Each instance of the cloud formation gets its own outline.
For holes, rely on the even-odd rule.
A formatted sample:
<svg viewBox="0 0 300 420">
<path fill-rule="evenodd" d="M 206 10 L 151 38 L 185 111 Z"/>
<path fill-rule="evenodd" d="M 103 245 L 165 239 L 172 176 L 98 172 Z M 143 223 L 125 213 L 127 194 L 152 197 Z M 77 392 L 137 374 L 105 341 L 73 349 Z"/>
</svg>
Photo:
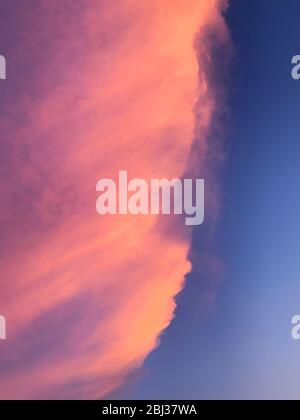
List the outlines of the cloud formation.
<svg viewBox="0 0 300 420">
<path fill-rule="evenodd" d="M 201 104 L 201 115 L 197 115 L 197 162 L 205 157 L 207 139 L 217 104 L 212 83 L 208 83 L 207 65 L 210 59 L 209 38 L 215 34 L 228 39 L 222 13 L 225 3 L 217 0 L 87 0 L 83 3 L 75 1 L 28 0 L 25 5 L 3 0 L 0 22 L 5 37 L 0 43 L 9 64 L 8 75 L 0 102 L 0 176 L 0 254 L 0 312 L 6 316 L 8 341 L 0 343 L 0 398 L 100 398 L 120 386 L 132 371 L 141 366 L 148 355 L 158 344 L 159 336 L 172 320 L 175 308 L 174 298 L 183 287 L 184 278 L 191 268 L 187 257 L 191 240 L 177 219 L 152 216 L 115 216 L 99 217 L 96 212 L 96 182 L 101 178 L 116 178 L 120 169 L 128 170 L 130 177 L 173 179 L 182 175 L 189 165 L 195 165 L 189 153 L 195 136 L 195 103 Z M 204 32 L 199 42 L 207 42 L 205 53 L 196 57 L 195 35 Z"/>
</svg>

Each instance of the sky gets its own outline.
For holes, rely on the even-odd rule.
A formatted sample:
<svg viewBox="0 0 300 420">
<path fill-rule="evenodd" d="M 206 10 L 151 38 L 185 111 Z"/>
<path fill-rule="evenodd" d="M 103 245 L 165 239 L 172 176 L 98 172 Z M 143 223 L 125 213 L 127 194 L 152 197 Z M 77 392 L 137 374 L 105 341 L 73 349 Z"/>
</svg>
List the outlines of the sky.
<svg viewBox="0 0 300 420">
<path fill-rule="evenodd" d="M 300 281 L 299 242 L 299 156 L 300 148 L 299 103 L 300 87 L 291 77 L 291 59 L 299 50 L 300 29 L 297 22 L 300 11 L 299 2 L 292 0 L 284 1 L 232 0 L 226 17 L 234 46 L 234 54 L 231 65 L 228 98 L 229 110 L 224 138 L 226 157 L 220 177 L 222 188 L 222 205 L 212 248 L 202 226 L 194 233 L 192 252 L 200 254 L 210 249 L 221 262 L 222 270 L 217 281 L 215 270 L 209 271 L 199 262 L 187 280 L 187 286 L 177 299 L 178 307 L 175 319 L 163 336 L 161 346 L 147 359 L 141 379 L 119 395 L 128 398 L 263 399 L 300 399 L 299 343 L 291 339 L 291 318 L 299 312 Z M 213 305 L 208 308 L 205 304 L 208 295 L 214 294 Z"/>
<path fill-rule="evenodd" d="M 0 313 L 7 319 L 7 340 L 0 340 L 0 399 L 85 399 L 108 398 L 137 399 L 291 399 L 300 397 L 299 344 L 291 339 L 291 317 L 300 312 L 299 291 L 299 223 L 298 166 L 299 146 L 298 85 L 291 77 L 291 58 L 300 52 L 298 19 L 300 8 L 298 0 L 188 0 L 97 0 L 52 2 L 48 0 L 0 0 L 0 53 L 7 59 L 7 80 L 0 82 L 0 289 Z M 99 216 L 96 212 L 96 183 L 101 178 L 116 178 L 119 170 L 125 170 L 133 177 L 171 179 L 185 174 L 206 179 L 206 221 L 193 230 L 185 228 L 180 217 L 136 216 Z"/>
</svg>

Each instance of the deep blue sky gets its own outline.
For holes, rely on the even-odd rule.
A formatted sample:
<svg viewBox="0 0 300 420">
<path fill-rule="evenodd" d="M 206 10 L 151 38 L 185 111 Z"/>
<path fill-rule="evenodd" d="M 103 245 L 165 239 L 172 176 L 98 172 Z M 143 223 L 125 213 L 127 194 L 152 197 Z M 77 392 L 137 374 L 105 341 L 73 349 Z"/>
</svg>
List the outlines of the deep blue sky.
<svg viewBox="0 0 300 420">
<path fill-rule="evenodd" d="M 216 274 L 206 269 L 198 269 L 189 277 L 187 286 L 178 300 L 179 306 L 175 320 L 162 339 L 161 345 L 149 358 L 140 380 L 134 380 L 131 389 L 123 390 L 119 396 L 126 398 L 165 399 L 190 398 L 300 398 L 300 343 L 292 341 L 290 321 L 292 316 L 300 312 L 300 197 L 300 83 L 291 79 L 291 57 L 300 53 L 300 0 L 231 0 L 231 6 L 227 17 L 234 44 L 235 54 L 232 64 L 230 93 L 229 97 L 230 113 L 225 135 L 227 157 L 226 166 L 222 174 L 223 204 L 219 226 L 214 237 L 215 245 L 205 244 L 205 231 L 201 226 L 195 234 L 193 253 L 201 254 L 206 246 L 224 263 L 222 282 L 214 280 Z M 207 311 L 204 304 L 215 288 L 218 292 L 215 302 Z"/>
</svg>

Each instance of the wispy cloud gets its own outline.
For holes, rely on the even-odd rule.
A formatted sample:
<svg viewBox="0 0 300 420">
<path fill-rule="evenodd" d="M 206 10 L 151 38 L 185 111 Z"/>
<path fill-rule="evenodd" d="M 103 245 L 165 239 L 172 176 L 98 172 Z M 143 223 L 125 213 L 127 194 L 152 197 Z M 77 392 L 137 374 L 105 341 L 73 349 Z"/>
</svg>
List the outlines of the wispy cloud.
<svg viewBox="0 0 300 420">
<path fill-rule="evenodd" d="M 225 4 L 217 0 L 100 0 L 86 0 L 83 5 L 71 0 L 57 2 L 28 0 L 25 5 L 10 8 L 8 1 L 0 24 L 9 40 L 6 45 L 10 74 L 5 88 L 7 92 L 1 100 L 0 139 L 1 204 L 0 269 L 1 288 L 0 308 L 7 318 L 8 340 L 0 345 L 0 397 L 6 398 L 95 398 L 103 396 L 120 385 L 131 371 L 141 366 L 145 358 L 157 345 L 160 334 L 172 320 L 175 307 L 174 298 L 181 289 L 190 265 L 187 257 L 190 244 L 189 235 L 184 235 L 177 221 L 154 217 L 99 217 L 95 210 L 96 197 L 95 186 L 99 178 L 117 176 L 119 169 L 128 169 L 130 176 L 143 178 L 160 177 L 173 178 L 183 174 L 188 164 L 195 130 L 194 104 L 198 101 L 201 115 L 197 116 L 197 158 L 203 158 L 207 149 L 206 144 L 213 116 L 218 106 L 204 60 L 197 60 L 194 44 L 196 33 L 212 31 L 227 38 L 221 11 Z M 208 61 L 210 52 L 209 35 L 199 41 Z M 10 29 L 15 25 L 19 29 L 13 34 Z"/>
</svg>

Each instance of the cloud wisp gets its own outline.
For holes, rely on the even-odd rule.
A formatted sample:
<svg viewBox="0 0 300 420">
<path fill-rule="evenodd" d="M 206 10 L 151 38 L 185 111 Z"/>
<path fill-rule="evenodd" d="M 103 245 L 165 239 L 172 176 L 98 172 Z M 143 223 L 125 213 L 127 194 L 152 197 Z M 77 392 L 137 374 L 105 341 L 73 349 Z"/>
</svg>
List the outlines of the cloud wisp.
<svg viewBox="0 0 300 420">
<path fill-rule="evenodd" d="M 182 289 L 185 276 L 191 269 L 188 259 L 190 236 L 177 219 L 154 216 L 98 216 L 95 209 L 96 197 L 95 186 L 99 178 L 115 178 L 120 170 L 128 170 L 130 176 L 146 179 L 179 177 L 196 164 L 190 153 L 195 134 L 195 102 L 202 111 L 197 117 L 197 163 L 205 158 L 213 116 L 218 107 L 213 83 L 208 83 L 207 64 L 210 59 L 210 38 L 215 35 L 228 39 L 222 13 L 225 3 L 217 0 L 100 0 L 86 0 L 83 5 L 71 0 L 57 2 L 28 0 L 25 5 L 10 7 L 13 2 L 4 1 L 6 7 L 0 22 L 8 42 L 3 42 L 9 73 L 0 102 L 0 148 L 1 198 L 0 221 L 0 310 L 7 319 L 7 340 L 0 343 L 0 398 L 100 398 L 120 386 L 131 372 L 141 366 L 148 355 L 158 344 L 160 334 L 171 323 L 175 308 L 174 298 Z M 201 36 L 202 60 L 195 52 L 195 36 L 199 32 L 208 36 Z"/>
</svg>

